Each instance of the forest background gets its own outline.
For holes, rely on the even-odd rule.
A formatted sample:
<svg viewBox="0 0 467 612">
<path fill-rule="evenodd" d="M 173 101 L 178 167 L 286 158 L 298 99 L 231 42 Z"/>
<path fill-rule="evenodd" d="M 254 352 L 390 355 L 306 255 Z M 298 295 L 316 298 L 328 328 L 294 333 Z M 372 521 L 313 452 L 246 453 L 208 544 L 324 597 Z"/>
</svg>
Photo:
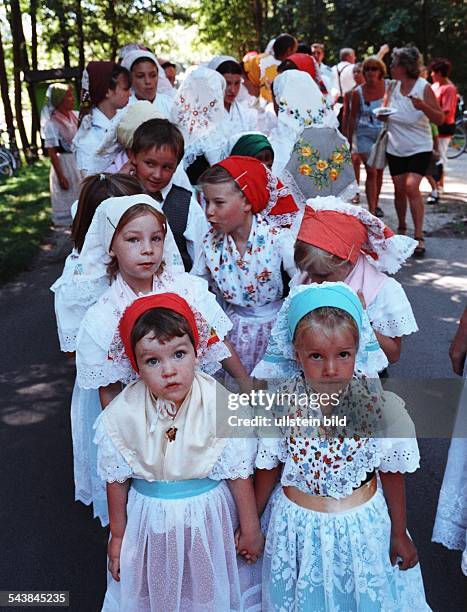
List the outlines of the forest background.
<svg viewBox="0 0 467 612">
<path fill-rule="evenodd" d="M 28 161 L 34 161 L 40 146 L 37 117 L 47 82 L 57 80 L 56 75 L 37 72 L 62 68 L 64 77 L 73 74 L 77 85 L 84 65 L 92 59 L 116 59 L 119 48 L 130 42 L 142 42 L 159 55 L 186 66 L 205 60 L 215 53 L 225 53 L 241 58 L 248 50 L 263 50 L 270 39 L 281 32 L 291 33 L 304 42 L 324 42 L 326 46 L 326 64 L 336 63 L 339 47 L 350 46 L 356 50 L 359 59 L 377 50 L 382 43 L 388 43 L 390 47 L 415 44 L 423 54 L 427 64 L 434 57 L 448 57 L 453 63 L 452 78 L 462 93 L 467 90 L 466 36 L 467 4 L 462 0 L 183 0 L 177 2 L 170 0 L 3 0 L 0 6 L 0 80 L 2 105 L 0 120 L 11 137 L 18 135 L 19 143 Z"/>
</svg>

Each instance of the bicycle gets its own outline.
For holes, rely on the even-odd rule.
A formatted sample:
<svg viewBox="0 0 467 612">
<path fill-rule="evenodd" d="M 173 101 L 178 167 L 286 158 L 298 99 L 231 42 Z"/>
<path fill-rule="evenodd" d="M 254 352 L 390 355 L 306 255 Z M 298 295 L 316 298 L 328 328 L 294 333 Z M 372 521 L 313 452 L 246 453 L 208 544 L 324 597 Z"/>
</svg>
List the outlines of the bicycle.
<svg viewBox="0 0 467 612">
<path fill-rule="evenodd" d="M 464 99 L 459 95 L 458 110 L 458 117 L 455 123 L 455 131 L 449 143 L 447 151 L 447 159 L 455 159 L 467 151 L 467 111 L 464 110 Z"/>
<path fill-rule="evenodd" d="M 7 133 L 6 131 L 0 129 L 0 175 L 7 177 L 11 177 L 15 171 L 19 166 L 18 160 L 16 158 L 10 150 L 3 142 L 3 135 Z"/>
</svg>

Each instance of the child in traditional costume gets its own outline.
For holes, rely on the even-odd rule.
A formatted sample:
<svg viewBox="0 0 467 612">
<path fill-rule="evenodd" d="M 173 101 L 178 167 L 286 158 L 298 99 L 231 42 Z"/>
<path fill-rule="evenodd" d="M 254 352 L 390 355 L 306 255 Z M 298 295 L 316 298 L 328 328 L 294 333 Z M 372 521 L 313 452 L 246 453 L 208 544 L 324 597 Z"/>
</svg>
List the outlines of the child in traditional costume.
<svg viewBox="0 0 467 612">
<path fill-rule="evenodd" d="M 74 244 L 72 252 L 66 259 L 62 276 L 50 287 L 53 292 L 59 341 L 61 350 L 70 354 L 75 352 L 78 330 L 87 311 L 108 288 L 108 279 L 104 276 L 85 283 L 77 283 L 76 280 L 83 272 L 79 256 L 95 211 L 101 202 L 110 197 L 134 195 L 141 192 L 141 185 L 133 176 L 117 174 L 101 174 L 88 177 L 83 181 L 79 200 L 74 215 L 71 238 Z M 73 391 L 71 407 L 71 421 L 75 491 L 75 500 L 88 505 L 92 503 L 94 516 L 99 518 L 104 526 L 108 521 L 105 494 L 96 470 L 96 449 L 92 442 L 92 426 L 101 410 L 100 400 L 96 389 L 82 389 L 76 382 Z"/>
<path fill-rule="evenodd" d="M 243 379 L 247 376 L 236 355 L 232 355 L 222 341 L 231 327 L 231 323 L 208 288 L 206 281 L 184 272 L 179 252 L 172 234 L 158 203 L 148 195 L 141 194 L 134 196 L 108 199 L 99 206 L 87 235 L 81 256 L 82 274 L 74 279 L 78 285 L 103 276 L 110 280 L 110 287 L 88 311 L 80 328 L 77 340 L 77 362 L 78 382 L 81 387 L 99 389 L 103 408 L 121 389 L 121 384 L 127 384 L 134 378 L 135 374 L 125 354 L 118 330 L 118 322 L 126 307 L 141 295 L 170 291 L 195 302 L 197 309 L 208 323 L 212 334 L 204 366 L 207 371 L 214 372 L 220 367 L 219 360 L 225 361 L 225 366 L 235 375 Z"/>
<path fill-rule="evenodd" d="M 263 511 L 276 480 L 280 478 L 282 486 L 273 497 L 263 561 L 263 610 L 269 612 L 290 610 L 296 612 L 350 610 L 395 612 L 428 610 L 416 549 L 406 530 L 404 472 L 414 472 L 419 466 L 419 454 L 413 424 L 400 397 L 382 390 L 377 383 L 353 373 L 362 328 L 363 308 L 357 295 L 343 283 L 326 283 L 305 288 L 290 296 L 285 324 L 286 343 L 293 347 L 299 372 L 277 389 L 280 399 L 272 411 L 279 424 L 280 437 L 260 439 L 256 465 L 255 486 L 259 512 Z M 289 426 L 285 425 L 287 416 L 297 420 Z M 377 473 L 383 487 L 377 487 Z"/>
<path fill-rule="evenodd" d="M 282 225 L 290 226 L 297 208 L 293 199 L 278 181 L 261 162 L 253 158 L 238 156 L 232 156 L 217 164 L 204 173 L 200 181 L 206 200 L 206 214 L 212 226 L 203 241 L 203 257 L 194 268 L 194 273 L 206 276 L 224 303 L 234 325 L 229 337 L 237 351 L 246 369 L 249 373 L 263 355 L 271 329 L 288 285 L 286 277 L 294 274 L 294 266 L 290 256 L 292 236 Z"/>
<path fill-rule="evenodd" d="M 141 612 L 145 611 L 204 612 L 258 610 L 259 581 L 252 582 L 253 575 L 243 560 L 237 561 L 234 533 L 239 523 L 241 530 L 237 546 L 248 551 L 249 561 L 255 561 L 261 553 L 263 542 L 251 479 L 256 451 L 256 438 L 227 438 L 215 416 L 220 402 L 228 403 L 228 392 L 211 377 L 196 369 L 196 364 L 209 340 L 208 326 L 183 298 L 170 292 L 138 298 L 125 311 L 118 327 L 125 351 L 140 379 L 132 383 L 111 403 L 97 420 L 95 441 L 98 445 L 98 470 L 107 485 L 111 536 L 108 547 L 110 573 L 103 611 Z M 256 593 L 256 606 L 247 605 Z"/>
<path fill-rule="evenodd" d="M 127 105 L 130 94 L 131 75 L 124 67 L 110 61 L 91 61 L 83 72 L 82 83 L 80 118 L 79 128 L 73 140 L 73 146 L 77 166 L 83 177 L 105 171 L 113 160 L 111 154 L 107 157 L 96 154 L 108 132 L 114 131 L 114 126 L 119 122 L 119 112 Z"/>
<path fill-rule="evenodd" d="M 347 204 L 340 199 L 331 196 L 326 198 L 318 198 L 308 201 L 295 246 L 295 262 L 302 273 L 294 280 L 297 284 L 309 282 L 342 281 L 361 294 L 369 318 L 378 340 L 390 363 L 396 362 L 400 357 L 402 337 L 419 331 L 408 299 L 400 283 L 385 273 L 394 274 L 413 252 L 418 243 L 407 236 L 396 235 L 379 219 L 361 207 Z"/>
</svg>

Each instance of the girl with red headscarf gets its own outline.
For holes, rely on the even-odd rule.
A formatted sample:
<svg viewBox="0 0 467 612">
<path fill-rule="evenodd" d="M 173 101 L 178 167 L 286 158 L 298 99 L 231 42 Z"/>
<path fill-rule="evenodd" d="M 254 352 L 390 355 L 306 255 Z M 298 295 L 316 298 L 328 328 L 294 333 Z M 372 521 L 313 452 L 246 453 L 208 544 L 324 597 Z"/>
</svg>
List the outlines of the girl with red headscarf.
<svg viewBox="0 0 467 612">
<path fill-rule="evenodd" d="M 229 336 L 247 371 L 250 372 L 262 356 L 266 347 L 269 334 L 282 301 L 288 282 L 284 280 L 286 271 L 291 276 L 295 272 L 291 249 L 294 240 L 285 226 L 290 226 L 298 209 L 291 195 L 258 159 L 241 156 L 231 156 L 206 171 L 200 179 L 206 201 L 206 214 L 212 227 L 203 240 L 203 255 L 194 267 L 192 272 L 209 278 L 218 294 L 226 304 L 226 310 L 233 323 L 233 328 Z"/>
<path fill-rule="evenodd" d="M 244 554 L 247 562 L 254 563 L 262 552 L 264 540 L 260 527 L 252 481 L 257 445 L 256 439 L 247 433 L 233 437 L 229 422 L 231 396 L 215 379 L 199 370 L 197 364 L 209 340 L 206 323 L 186 300 L 174 293 L 162 293 L 138 298 L 125 310 L 118 326 L 125 353 L 139 379 L 129 384 L 95 421 L 98 471 L 107 486 L 111 535 L 108 546 L 109 573 L 107 591 L 103 607 L 107 612 L 153 610 L 257 610 L 260 602 L 260 581 L 259 568 L 247 566 L 243 559 L 237 559 L 237 549 Z M 248 411 L 241 410 L 242 417 L 251 416 Z"/>
<path fill-rule="evenodd" d="M 391 364 L 400 358 L 402 336 L 419 331 L 412 310 L 401 284 L 384 273 L 394 274 L 414 251 L 417 242 L 405 236 L 396 235 L 379 219 L 361 207 L 345 203 L 338 198 L 330 197 L 308 200 L 295 246 L 295 262 L 301 272 L 294 280 L 294 284 L 299 284 L 343 281 L 359 293 L 379 343 Z"/>
</svg>

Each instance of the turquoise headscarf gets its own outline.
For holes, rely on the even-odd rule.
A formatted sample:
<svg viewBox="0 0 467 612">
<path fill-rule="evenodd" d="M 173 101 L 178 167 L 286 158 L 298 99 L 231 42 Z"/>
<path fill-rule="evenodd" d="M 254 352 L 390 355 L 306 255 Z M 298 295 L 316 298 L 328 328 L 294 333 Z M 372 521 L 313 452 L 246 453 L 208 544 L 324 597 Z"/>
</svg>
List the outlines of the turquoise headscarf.
<svg viewBox="0 0 467 612">
<path fill-rule="evenodd" d="M 341 284 L 329 286 L 311 286 L 293 297 L 290 304 L 288 315 L 288 326 L 291 340 L 293 337 L 297 326 L 300 320 L 309 313 L 321 307 L 335 307 L 343 310 L 352 316 L 356 323 L 360 335 L 362 330 L 363 309 L 359 299 L 351 289 Z"/>
<path fill-rule="evenodd" d="M 261 134 L 247 134 L 240 137 L 234 146 L 231 152 L 231 155 L 246 156 L 255 157 L 257 154 L 266 149 L 273 151 L 273 149 L 267 137 Z"/>
</svg>

